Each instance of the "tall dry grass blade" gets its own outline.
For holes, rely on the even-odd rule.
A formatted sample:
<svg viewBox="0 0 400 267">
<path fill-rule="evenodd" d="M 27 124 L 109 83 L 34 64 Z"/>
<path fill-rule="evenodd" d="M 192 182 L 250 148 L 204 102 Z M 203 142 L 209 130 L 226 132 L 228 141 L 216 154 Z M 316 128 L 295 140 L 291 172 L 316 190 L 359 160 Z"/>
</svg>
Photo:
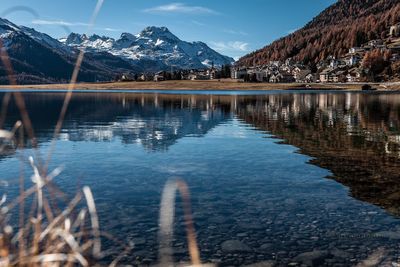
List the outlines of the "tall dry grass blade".
<svg viewBox="0 0 400 267">
<path fill-rule="evenodd" d="M 195 230 L 192 215 L 190 195 L 190 193 L 189 189 L 187 185 L 184 181 L 178 179 L 177 184 L 177 185 L 183 200 L 184 215 L 186 227 L 187 236 L 189 249 L 189 252 L 192 262 L 193 265 L 200 265 L 201 263 L 200 258 L 199 249 L 197 245 Z"/>
<path fill-rule="evenodd" d="M 95 204 L 93 196 L 91 191 L 89 187 L 85 186 L 83 189 L 84 195 L 86 199 L 87 204 L 89 213 L 90 215 L 92 228 L 92 232 L 94 237 L 93 254 L 96 258 L 101 256 L 101 243 L 100 236 L 99 223 Z"/>
<path fill-rule="evenodd" d="M 14 143 L 15 147 L 18 147 L 18 143 L 15 135 L 18 129 L 20 129 L 20 137 L 21 139 L 21 133 L 23 136 L 23 132 L 21 132 L 21 130 L 23 131 L 22 126 L 21 128 L 22 124 L 20 121 L 17 121 L 11 131 L 4 130 L 0 129 L 0 139 L 3 139 L 7 141 L 0 145 L 0 153 L 2 153 L 10 143 L 8 142 Z"/>
<path fill-rule="evenodd" d="M 25 234 L 24 228 L 25 218 L 25 202 L 26 201 L 22 200 L 19 206 L 19 227 L 18 240 L 19 244 L 18 249 L 18 259 L 20 260 L 24 257 L 26 253 Z M 22 160 L 21 159 L 20 168 L 19 194 L 21 195 L 23 194 L 25 189 L 25 185 L 24 164 Z M 20 128 L 19 126 L 19 138 L 20 136 L 19 144 L 19 148 L 24 154 L 24 135 L 23 126 L 22 124 Z"/>
<path fill-rule="evenodd" d="M 55 142 L 62 128 L 62 127 L 68 107 L 72 97 L 73 91 L 75 87 L 80 69 L 82 64 L 85 52 L 85 48 L 83 46 L 80 50 L 73 72 L 63 104 L 55 129 L 52 142 L 50 148 L 44 169 L 46 171 L 48 167 L 50 161 L 55 148 Z M 89 33 L 93 27 L 98 14 L 99 13 L 104 2 L 104 0 L 98 0 L 95 8 L 92 15 L 88 26 L 87 33 Z"/>
<path fill-rule="evenodd" d="M 0 116 L 0 129 L 2 129 L 4 124 L 7 113 L 8 105 L 11 99 L 11 94 L 10 92 L 6 92 L 3 98 L 2 103 L 1 111 Z"/>
<path fill-rule="evenodd" d="M 17 91 L 13 92 L 15 100 L 17 106 L 20 112 L 22 120 L 27 131 L 27 133 L 32 142 L 33 147 L 36 147 L 36 141 L 32 124 L 28 114 L 24 100 L 21 93 Z M 11 62 L 7 52 L 4 46 L 1 37 L 0 40 L 0 57 L 6 70 L 10 84 L 11 85 L 17 85 L 17 84 Z M 3 102 L 5 110 L 2 110 L 2 116 L 4 113 L 4 118 L 2 117 L 0 121 L 2 124 L 5 117 L 6 109 L 8 105 L 9 99 L 8 95 L 6 98 L 6 103 Z"/>
<path fill-rule="evenodd" d="M 119 262 L 123 257 L 131 251 L 132 251 L 133 247 L 132 246 L 128 246 L 128 247 L 114 259 L 109 266 L 110 267 L 116 267 Z"/>
<path fill-rule="evenodd" d="M 4 207 L 0 210 L 3 215 L 7 213 L 11 210 L 22 201 L 28 197 L 36 192 L 37 186 L 33 186 L 28 189 L 24 191 L 22 195 L 20 195 L 14 200 L 6 206 Z M 43 186 L 47 185 L 49 183 L 57 176 L 61 173 L 62 169 L 63 168 L 59 167 L 57 168 L 45 178 Z"/>
<path fill-rule="evenodd" d="M 34 172 L 34 173 L 31 179 L 34 184 L 36 184 L 36 189 L 38 205 L 37 212 L 37 219 L 40 220 L 42 216 L 43 204 L 43 194 L 42 189 L 45 183 L 44 182 L 44 181 L 40 175 L 38 168 L 35 166 L 34 162 L 33 157 L 30 156 L 29 159 L 31 166 Z"/>
<path fill-rule="evenodd" d="M 190 257 L 193 265 L 197 266 L 201 265 L 199 250 L 197 244 L 195 232 L 191 213 L 190 197 L 189 190 L 186 183 L 181 180 L 177 180 L 173 181 L 168 181 L 163 190 L 161 201 L 159 223 L 159 261 L 162 266 L 173 266 L 172 252 L 173 224 L 175 213 L 175 203 L 176 191 L 179 191 L 183 201 L 184 215 Z"/>
<path fill-rule="evenodd" d="M 81 199 L 82 199 L 82 195 L 79 193 L 74 197 L 66 209 L 52 221 L 51 222 L 41 233 L 39 239 L 42 240 L 46 237 L 49 232 L 58 224 L 62 222 L 62 220 L 68 216 L 78 204 Z"/>
</svg>

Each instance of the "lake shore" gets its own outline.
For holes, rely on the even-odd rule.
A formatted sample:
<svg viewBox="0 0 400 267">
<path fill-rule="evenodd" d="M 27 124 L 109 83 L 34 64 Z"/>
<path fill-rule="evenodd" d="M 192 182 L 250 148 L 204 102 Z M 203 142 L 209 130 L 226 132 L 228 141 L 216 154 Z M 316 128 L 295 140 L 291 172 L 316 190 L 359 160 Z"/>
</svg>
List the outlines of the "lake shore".
<svg viewBox="0 0 400 267">
<path fill-rule="evenodd" d="M 186 80 L 178 81 L 146 82 L 112 82 L 90 83 L 77 83 L 74 89 L 81 90 L 137 90 L 299 90 L 303 89 L 312 90 L 361 90 L 361 86 L 366 83 L 312 83 L 308 84 L 296 83 L 245 83 L 230 79 L 225 79 L 221 80 L 193 81 Z M 19 85 L 15 86 L 5 85 L 1 85 L 0 89 L 5 90 L 19 90 L 17 89 L 25 90 L 29 89 L 46 90 L 64 90 L 68 88 L 68 84 L 40 84 L 38 85 Z M 389 90 L 398 91 L 400 90 L 400 82 L 395 83 L 368 83 L 374 88 L 380 91 L 385 91 Z"/>
</svg>

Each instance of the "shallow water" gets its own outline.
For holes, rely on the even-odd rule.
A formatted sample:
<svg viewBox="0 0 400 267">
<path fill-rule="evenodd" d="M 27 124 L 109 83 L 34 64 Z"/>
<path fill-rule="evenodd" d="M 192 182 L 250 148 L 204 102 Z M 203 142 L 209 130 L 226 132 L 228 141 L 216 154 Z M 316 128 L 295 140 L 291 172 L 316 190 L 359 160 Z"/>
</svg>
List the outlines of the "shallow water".
<svg viewBox="0 0 400 267">
<path fill-rule="evenodd" d="M 112 234 L 122 241 L 135 243 L 135 248 L 123 262 L 132 264 L 153 263 L 157 260 L 157 233 L 159 208 L 162 189 L 168 179 L 181 178 L 187 182 L 191 192 L 193 213 L 202 260 L 227 265 L 244 265 L 260 262 L 275 263 L 283 266 L 294 262 L 312 265 L 341 266 L 354 265 L 378 250 L 384 253 L 381 264 L 390 266 L 397 261 L 400 237 L 400 159 L 400 94 L 373 94 L 342 92 L 275 92 L 253 95 L 232 92 L 208 94 L 161 94 L 157 92 L 93 93 L 88 92 L 74 94 L 52 161 L 51 169 L 63 164 L 66 168 L 57 180 L 57 185 L 72 196 L 81 185 L 89 185 L 93 191 L 101 221 L 101 229 Z M 24 93 L 39 145 L 39 151 L 44 155 L 48 150 L 64 94 L 51 92 L 33 93 Z M 8 192 L 17 192 L 15 179 L 18 175 L 21 151 L 11 151 L 0 159 L 1 178 L 10 184 L 1 189 Z M 189 261 L 182 212 L 178 202 L 175 230 L 174 255 L 176 261 Z M 19 117 L 17 109 L 12 104 L 8 111 L 6 127 L 10 127 Z M 110 250 L 119 250 L 113 243 L 106 242 L 105 247 Z M 24 157 L 33 153 L 30 149 L 24 152 Z"/>
</svg>

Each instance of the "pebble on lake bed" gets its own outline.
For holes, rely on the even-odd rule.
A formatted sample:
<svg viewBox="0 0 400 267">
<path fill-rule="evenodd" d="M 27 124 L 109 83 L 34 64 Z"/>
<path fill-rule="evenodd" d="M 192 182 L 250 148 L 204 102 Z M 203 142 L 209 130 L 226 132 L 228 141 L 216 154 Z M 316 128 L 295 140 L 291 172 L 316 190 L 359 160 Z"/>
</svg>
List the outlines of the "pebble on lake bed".
<svg viewBox="0 0 400 267">
<path fill-rule="evenodd" d="M 249 246 L 238 240 L 227 240 L 221 244 L 221 247 L 224 252 L 232 253 L 233 252 L 251 252 L 252 250 Z"/>
</svg>

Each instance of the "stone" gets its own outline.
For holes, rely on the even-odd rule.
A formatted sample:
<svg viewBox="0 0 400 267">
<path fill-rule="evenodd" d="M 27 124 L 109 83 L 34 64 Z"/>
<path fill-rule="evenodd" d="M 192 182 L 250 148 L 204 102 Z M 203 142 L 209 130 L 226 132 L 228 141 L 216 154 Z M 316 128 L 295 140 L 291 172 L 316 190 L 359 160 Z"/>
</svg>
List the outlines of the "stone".
<svg viewBox="0 0 400 267">
<path fill-rule="evenodd" d="M 132 240 L 131 240 L 134 244 L 134 245 L 138 246 L 136 245 L 142 245 L 146 244 L 146 239 L 142 238 L 132 238 Z"/>
<path fill-rule="evenodd" d="M 267 250 L 273 247 L 273 244 L 269 243 L 264 243 L 266 244 L 262 244 L 260 247 L 260 250 Z"/>
<path fill-rule="evenodd" d="M 277 262 L 273 261 L 269 260 L 271 261 L 264 261 L 257 263 L 252 264 L 250 265 L 246 265 L 246 267 L 273 267 L 277 264 L 275 263 Z"/>
<path fill-rule="evenodd" d="M 336 257 L 344 259 L 351 258 L 353 255 L 352 254 L 340 249 L 335 248 L 330 251 L 330 253 L 335 257 Z"/>
<path fill-rule="evenodd" d="M 221 247 L 223 251 L 228 253 L 239 252 L 250 252 L 252 251 L 250 247 L 242 242 L 238 240 L 226 240 L 228 241 L 224 241 L 221 245 Z"/>
<path fill-rule="evenodd" d="M 400 232 L 386 231 L 380 231 L 382 232 L 377 232 L 375 235 L 378 237 L 387 238 L 396 240 L 400 239 Z"/>
<path fill-rule="evenodd" d="M 326 258 L 330 255 L 329 254 L 327 251 L 321 250 L 312 250 L 314 251 L 306 252 L 302 253 L 298 255 L 294 258 L 294 261 L 299 262 L 301 262 L 309 266 L 317 266 L 322 265 L 325 259 Z"/>
</svg>

